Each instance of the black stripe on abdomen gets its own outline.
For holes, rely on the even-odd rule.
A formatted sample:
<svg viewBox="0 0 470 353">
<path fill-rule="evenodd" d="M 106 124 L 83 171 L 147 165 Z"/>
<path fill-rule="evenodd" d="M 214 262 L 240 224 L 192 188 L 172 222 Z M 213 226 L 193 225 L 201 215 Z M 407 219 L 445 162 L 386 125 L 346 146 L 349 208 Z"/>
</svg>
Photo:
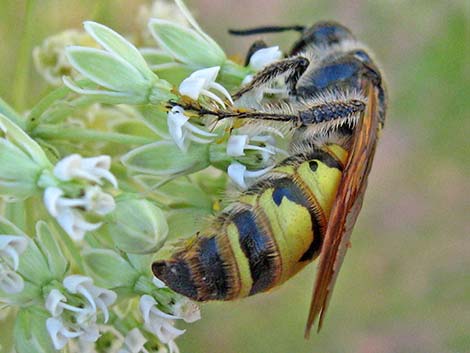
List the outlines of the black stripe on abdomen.
<svg viewBox="0 0 470 353">
<path fill-rule="evenodd" d="M 312 201 L 310 201 L 300 187 L 293 181 L 287 178 L 276 179 L 273 184 L 274 190 L 272 196 L 274 202 L 279 206 L 281 203 L 284 197 L 293 202 L 302 206 L 308 210 L 310 214 L 312 224 L 313 240 L 309 247 L 299 260 L 300 262 L 312 260 L 314 255 L 321 249 L 324 234 L 323 233 L 316 213 L 319 206 Z"/>
<path fill-rule="evenodd" d="M 199 300 L 198 292 L 189 266 L 187 262 L 181 258 L 174 258 L 176 259 L 156 261 L 152 265 L 152 271 L 156 277 L 164 282 L 174 291 L 194 300 Z"/>
<path fill-rule="evenodd" d="M 201 271 L 199 280 L 205 285 L 200 288 L 201 293 L 198 294 L 204 296 L 205 300 L 215 299 L 222 300 L 227 297 L 228 287 L 228 283 L 227 272 L 220 254 L 220 250 L 215 237 L 209 237 L 207 238 L 201 238 L 199 245 L 198 256 Z"/>
<path fill-rule="evenodd" d="M 250 295 L 263 291 L 273 286 L 276 279 L 276 274 L 278 269 L 276 247 L 273 239 L 261 229 L 257 223 L 253 212 L 249 210 L 245 210 L 233 215 L 232 220 L 238 229 L 240 246 L 248 260 L 253 283 L 250 291 Z"/>
</svg>

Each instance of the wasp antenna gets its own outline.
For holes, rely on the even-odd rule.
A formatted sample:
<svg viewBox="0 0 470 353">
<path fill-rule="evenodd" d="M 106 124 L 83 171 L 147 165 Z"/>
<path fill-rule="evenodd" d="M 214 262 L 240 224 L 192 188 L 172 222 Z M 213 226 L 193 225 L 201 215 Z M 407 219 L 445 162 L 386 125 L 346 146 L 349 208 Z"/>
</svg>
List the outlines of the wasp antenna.
<svg viewBox="0 0 470 353">
<path fill-rule="evenodd" d="M 250 29 L 241 29 L 243 30 L 229 29 L 228 32 L 229 34 L 239 36 L 246 36 L 258 34 L 269 33 L 277 33 L 287 31 L 293 31 L 302 32 L 305 30 L 305 26 L 297 25 L 290 26 L 270 26 L 258 27 Z"/>
</svg>

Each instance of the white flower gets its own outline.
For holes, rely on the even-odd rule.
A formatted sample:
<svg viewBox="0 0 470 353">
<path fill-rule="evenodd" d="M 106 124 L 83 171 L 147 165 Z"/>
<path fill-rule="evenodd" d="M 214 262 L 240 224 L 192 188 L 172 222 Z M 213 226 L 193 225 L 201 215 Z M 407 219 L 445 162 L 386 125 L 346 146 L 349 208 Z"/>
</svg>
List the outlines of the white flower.
<svg viewBox="0 0 470 353">
<path fill-rule="evenodd" d="M 276 150 L 275 147 L 267 143 L 270 139 L 264 139 L 262 136 L 250 138 L 248 135 L 231 135 L 227 143 L 227 155 L 235 157 L 245 155 L 245 150 L 256 150 L 262 152 L 263 161 L 269 159 L 268 155 L 274 155 Z M 249 144 L 250 140 L 254 142 L 266 143 L 266 145 L 266 147 L 262 147 L 254 144 Z M 265 136 L 268 138 L 271 136 Z"/>
<path fill-rule="evenodd" d="M 10 258 L 10 265 L 15 271 L 18 269 L 19 261 L 19 257 L 26 249 L 28 245 L 28 240 L 25 236 L 9 235 L 0 235 L 0 256 L 4 261 Z"/>
<path fill-rule="evenodd" d="M 195 100 L 197 100 L 202 94 L 212 99 L 218 103 L 223 107 L 225 107 L 225 105 L 221 98 L 208 90 L 211 88 L 220 93 L 233 104 L 233 101 L 228 91 L 221 85 L 215 82 L 215 80 L 220 70 L 220 66 L 217 66 L 209 68 L 203 69 L 193 72 L 189 77 L 182 81 L 179 87 L 179 91 L 182 95 L 186 95 Z"/>
<path fill-rule="evenodd" d="M 111 164 L 111 157 L 104 155 L 88 158 L 84 158 L 78 154 L 73 154 L 64 158 L 57 163 L 54 169 L 54 174 L 59 180 L 68 181 L 75 178 L 83 179 L 94 182 L 101 185 L 102 183 L 101 179 L 104 179 L 108 181 L 117 189 L 117 181 L 113 174 L 109 171 Z"/>
<path fill-rule="evenodd" d="M 171 315 L 163 312 L 157 308 L 157 303 L 154 298 L 148 295 L 143 295 L 140 300 L 140 308 L 144 321 L 144 327 L 150 332 L 156 335 L 162 343 L 167 344 L 185 332 L 185 330 L 180 330 L 174 327 L 174 320 L 179 318 L 177 316 Z"/>
<path fill-rule="evenodd" d="M 258 50 L 251 56 L 249 64 L 254 70 L 258 71 L 270 64 L 278 60 L 282 57 L 282 53 L 279 48 L 279 46 L 272 46 L 274 47 L 263 48 Z"/>
<path fill-rule="evenodd" d="M 56 349 L 61 349 L 66 345 L 69 339 L 78 337 L 82 340 L 88 342 L 95 342 L 100 336 L 99 328 L 97 324 L 97 320 L 98 308 L 103 314 L 105 323 L 109 317 L 108 306 L 115 302 L 117 295 L 112 291 L 94 286 L 91 278 L 79 275 L 72 275 L 66 277 L 62 283 L 67 291 L 67 295 L 61 292 L 57 289 L 52 289 L 46 299 L 45 306 L 52 316 L 46 323 L 47 329 Z M 80 304 L 76 306 L 67 304 L 69 294 L 75 295 L 75 301 Z M 68 315 L 63 315 L 66 310 Z"/>
<path fill-rule="evenodd" d="M 246 189 L 248 187 L 245 179 L 256 179 L 260 177 L 272 169 L 274 165 L 260 170 L 252 171 L 248 171 L 245 165 L 243 165 L 237 162 L 232 162 L 228 168 L 227 172 L 229 176 L 236 185 L 242 189 Z"/>
<path fill-rule="evenodd" d="M 0 263 L 0 290 L 10 294 L 20 293 L 24 288 L 24 282 L 21 276 L 4 264 Z"/>
<path fill-rule="evenodd" d="M 10 294 L 18 293 L 22 291 L 24 287 L 24 282 L 21 276 L 14 272 L 18 269 L 19 263 L 19 257 L 27 248 L 29 239 L 24 236 L 10 235 L 0 235 L 0 290 Z"/>
<path fill-rule="evenodd" d="M 123 347 L 117 353 L 148 353 L 148 351 L 144 348 L 144 344 L 148 341 L 142 334 L 139 329 L 135 328 L 129 331 L 124 340 Z"/>
<path fill-rule="evenodd" d="M 200 320 L 201 316 L 199 307 L 196 303 L 192 301 L 187 298 L 183 297 L 183 298 L 179 300 L 174 304 L 173 309 L 174 314 L 188 323 L 192 323 L 196 321 Z"/>
<path fill-rule="evenodd" d="M 54 317 L 60 316 L 64 310 L 64 306 L 67 306 L 70 311 L 71 309 L 69 308 L 76 308 L 65 304 L 66 298 L 59 290 L 55 289 L 53 289 L 49 294 L 47 298 L 46 297 L 45 307 L 52 315 Z"/>
<path fill-rule="evenodd" d="M 168 342 L 169 353 L 180 353 L 180 351 L 178 347 L 174 341 L 169 341 L 171 342 Z"/>
<path fill-rule="evenodd" d="M 198 143 L 206 144 L 212 142 L 212 138 L 217 136 L 217 134 L 210 133 L 199 128 L 193 125 L 189 122 L 189 118 L 183 113 L 185 112 L 183 108 L 179 106 L 174 106 L 168 113 L 167 121 L 169 132 L 177 146 L 183 151 L 186 151 L 191 141 Z"/>
<path fill-rule="evenodd" d="M 46 321 L 46 327 L 49 334 L 52 340 L 55 349 L 60 349 L 64 348 L 67 343 L 69 339 L 78 337 L 83 333 L 80 331 L 74 331 L 65 326 L 61 319 L 55 318 L 48 318 Z"/>
<path fill-rule="evenodd" d="M 103 216 L 113 211 L 115 207 L 115 202 L 113 197 L 109 194 L 102 192 L 101 188 L 97 186 L 88 187 L 85 191 L 84 202 L 84 206 L 87 211 L 91 211 Z"/>
<path fill-rule="evenodd" d="M 44 202 L 48 211 L 57 221 L 70 237 L 75 240 L 81 240 L 87 231 L 92 231 L 98 229 L 102 223 L 91 223 L 86 221 L 79 210 L 83 209 L 90 212 L 94 212 L 100 215 L 104 215 L 110 213 L 115 207 L 115 203 L 112 196 L 104 192 L 97 186 L 86 188 L 84 197 L 80 198 L 69 198 L 63 197 L 64 193 L 59 187 L 47 187 L 44 193 Z"/>
<path fill-rule="evenodd" d="M 79 275 L 70 275 L 65 278 L 63 282 L 64 287 L 72 294 L 80 294 L 84 296 L 88 301 L 91 306 L 95 311 L 99 309 L 103 312 L 104 318 L 105 323 L 109 320 L 109 313 L 107 307 L 112 304 L 113 304 L 117 297 L 116 293 L 110 290 L 94 286 L 93 281 L 90 277 Z"/>
</svg>

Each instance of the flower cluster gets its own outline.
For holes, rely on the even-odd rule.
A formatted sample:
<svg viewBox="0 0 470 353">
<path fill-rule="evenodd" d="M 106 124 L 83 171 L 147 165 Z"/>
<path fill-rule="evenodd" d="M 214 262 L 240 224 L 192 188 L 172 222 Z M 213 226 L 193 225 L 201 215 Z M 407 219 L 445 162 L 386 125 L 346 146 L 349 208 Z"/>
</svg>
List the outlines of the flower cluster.
<svg viewBox="0 0 470 353">
<path fill-rule="evenodd" d="M 64 197 L 65 191 L 59 187 L 55 186 L 50 186 L 45 189 L 44 194 L 44 202 L 48 211 L 57 221 L 66 232 L 70 236 L 75 240 L 82 240 L 86 232 L 98 229 L 102 223 L 91 223 L 86 221 L 82 214 L 82 210 L 103 216 L 111 212 L 115 206 L 114 198 L 109 194 L 103 192 L 99 186 L 94 184 L 102 184 L 103 179 L 108 181 L 115 187 L 117 187 L 117 181 L 113 175 L 109 170 L 111 164 L 111 160 L 109 156 L 101 156 L 90 158 L 84 158 L 76 154 L 67 157 L 58 162 L 53 171 L 54 176 L 61 181 L 68 181 L 80 179 L 93 184 L 86 185 L 84 189 L 84 193 L 81 197 L 75 198 Z"/>
<path fill-rule="evenodd" d="M 174 340 L 185 332 L 185 330 L 174 328 L 175 320 L 181 319 L 188 323 L 192 323 L 200 319 L 200 313 L 197 305 L 185 298 L 182 298 L 172 306 L 173 314 L 169 314 L 164 312 L 158 308 L 158 304 L 154 298 L 148 295 L 143 295 L 140 299 L 139 306 L 144 322 L 144 326 L 146 330 L 156 335 L 162 343 L 166 344 L 170 347 L 170 351 L 173 351 L 176 346 Z"/>
<path fill-rule="evenodd" d="M 231 97 L 259 71 L 282 56 L 278 47 L 263 48 L 253 54 L 248 65 L 243 66 L 231 60 L 222 49 L 197 23 L 181 0 L 156 0 L 151 8 L 158 18 L 148 18 L 148 14 L 140 14 L 142 33 L 120 34 L 102 24 L 86 20 L 83 31 L 67 31 L 49 38 L 33 52 L 38 73 L 52 86 L 52 90 L 23 116 L 0 99 L 0 307 L 9 307 L 14 320 L 5 320 L 5 325 L 14 325 L 0 332 L 1 349 L 18 353 L 67 351 L 124 353 L 179 352 L 176 340 L 186 331 L 178 327 L 181 322 L 191 323 L 201 319 L 199 307 L 188 299 L 174 292 L 152 276 L 151 263 L 171 247 L 169 240 L 194 234 L 196 223 L 222 209 L 220 199 L 230 180 L 236 188 L 245 189 L 269 172 L 285 154 L 286 138 L 277 125 L 270 126 L 232 117 L 247 108 L 257 109 Z M 14 339 L 2 339 L 9 332 L 14 332 Z M 137 44 L 132 43 L 126 38 L 134 38 Z"/>
<path fill-rule="evenodd" d="M 46 308 L 52 316 L 46 322 L 48 332 L 56 349 L 61 349 L 67 344 L 69 339 L 75 338 L 79 338 L 85 341 L 94 342 L 98 339 L 100 335 L 97 323 L 98 317 L 98 310 L 103 316 L 103 322 L 106 323 L 109 318 L 108 306 L 114 303 L 117 297 L 115 292 L 94 286 L 91 278 L 79 275 L 71 275 L 62 280 L 66 295 L 57 289 L 52 289 L 47 297 L 45 305 Z M 75 305 L 67 303 L 73 301 Z"/>
</svg>

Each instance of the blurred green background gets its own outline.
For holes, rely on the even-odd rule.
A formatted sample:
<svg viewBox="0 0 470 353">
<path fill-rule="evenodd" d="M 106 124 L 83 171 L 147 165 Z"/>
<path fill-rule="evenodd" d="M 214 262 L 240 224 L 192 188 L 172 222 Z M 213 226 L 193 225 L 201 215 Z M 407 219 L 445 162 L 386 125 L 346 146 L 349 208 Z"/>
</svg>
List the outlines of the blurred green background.
<svg viewBox="0 0 470 353">
<path fill-rule="evenodd" d="M 374 50 L 381 63 L 389 84 L 390 104 L 386 126 L 375 160 L 363 209 L 353 234 L 353 245 L 347 256 L 339 278 L 323 331 L 307 341 L 302 338 L 315 270 L 314 263 L 280 289 L 237 302 L 207 304 L 203 306 L 203 320 L 188 327 L 188 331 L 178 342 L 183 353 L 283 353 L 287 352 L 352 353 L 470 353 L 470 200 L 469 170 L 470 100 L 470 3 L 463 0 L 446 1 L 364 0 L 345 1 L 215 0 L 187 0 L 202 26 L 231 54 L 243 56 L 253 38 L 230 37 L 225 29 L 274 24 L 310 24 L 321 19 L 334 19 L 346 25 Z M 93 19 L 102 22 L 122 33 L 138 31 L 137 14 L 139 6 L 148 2 L 142 0 L 74 1 L 55 0 L 17 1 L 0 0 L 0 96 L 15 106 L 27 110 L 49 89 L 32 68 L 30 52 L 32 48 L 48 36 L 69 28 L 80 28 L 82 20 Z M 263 36 L 269 43 L 278 44 L 286 50 L 297 37 L 295 33 Z"/>
</svg>

